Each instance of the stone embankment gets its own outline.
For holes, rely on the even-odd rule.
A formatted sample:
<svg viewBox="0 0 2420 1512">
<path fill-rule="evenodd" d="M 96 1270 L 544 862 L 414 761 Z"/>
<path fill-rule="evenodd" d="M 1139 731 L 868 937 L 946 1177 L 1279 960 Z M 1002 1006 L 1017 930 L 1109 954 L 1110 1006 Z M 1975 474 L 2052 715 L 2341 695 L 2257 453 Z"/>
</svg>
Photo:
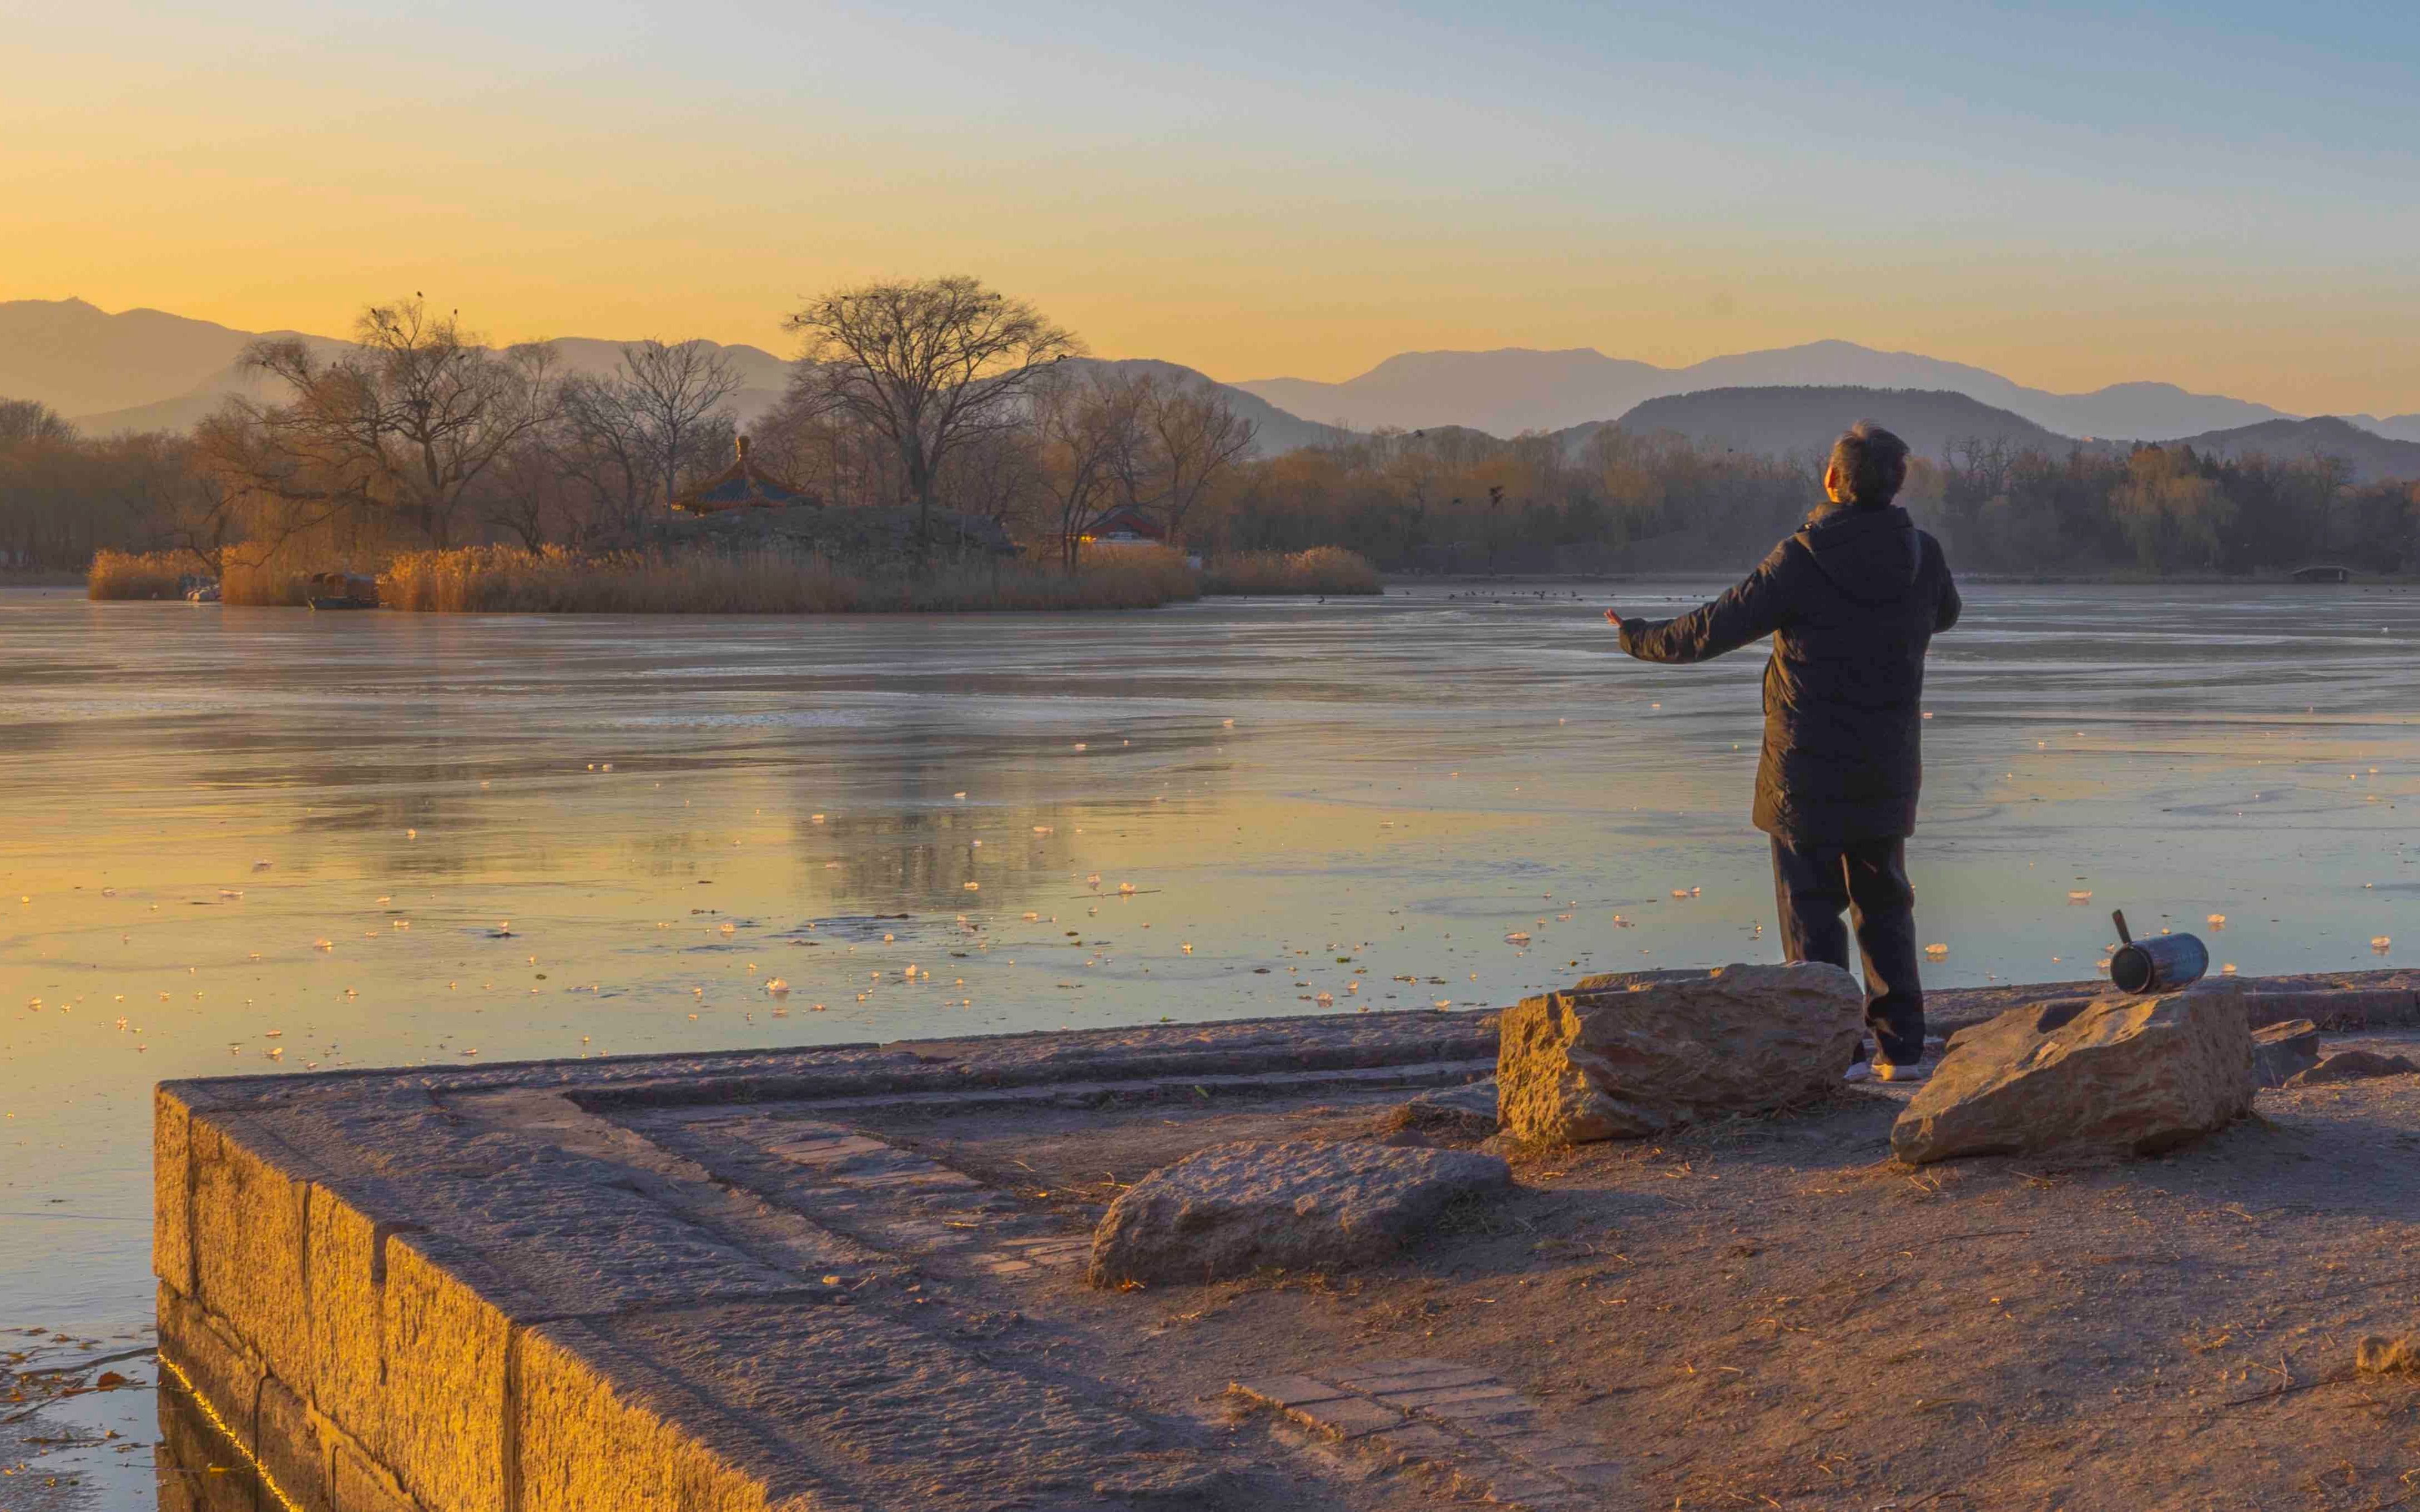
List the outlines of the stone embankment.
<svg viewBox="0 0 2420 1512">
<path fill-rule="evenodd" d="M 1996 1368 L 2040 1416 L 2071 1385 L 2026 1334 L 1977 1334 L 1904 1281 L 1870 1230 L 1915 1220 L 1937 1266 L 1992 1265 L 1994 1314 L 2027 1305 L 2026 1277 L 2102 1253 L 2127 1263 L 2122 1308 L 2040 1319 L 2070 1349 L 2142 1313 L 2149 1334 L 2093 1350 L 2142 1349 L 2149 1382 L 2183 1381 L 2159 1273 L 2140 1275 L 2126 1211 L 2091 1205 L 2123 1175 L 2066 1177 L 2045 1163 L 1975 1188 L 1993 1211 L 1943 1230 L 1951 1180 L 1996 1162 L 1950 1162 L 1915 1179 L 1886 1156 L 1905 1088 L 1766 1098 L 1793 1111 L 1533 1157 L 1496 1129 L 1498 1015 L 1405 1012 L 739 1054 L 171 1082 L 157 1096 L 156 1261 L 162 1350 L 292 1505 L 328 1512 L 830 1508 L 1404 1512 L 1474 1495 L 1538 1509 L 1721 1501 L 1869 1506 L 2031 1451 L 1964 1431 L 1966 1409 L 1908 1418 L 1897 1461 L 1805 1473 L 1809 1414 L 1854 1411 L 1887 1355 L 1936 1339 L 1954 1355 L 2015 1349 Z M 2223 1293 L 2269 1318 L 2284 1304 L 2257 1266 L 2299 1279 L 2335 1270 L 2317 1249 L 2355 1227 L 2368 1245 L 2401 1180 L 2377 1143 L 2397 1079 L 2330 1083 L 2312 1070 L 2376 1071 L 2358 1047 L 2319 1061 L 2318 1035 L 2420 1026 L 2412 985 L 2375 980 L 2241 984 L 2239 1029 L 2306 1019 L 2261 1050 L 2264 1083 L 2311 1124 L 2288 1159 L 2231 1132 L 2201 1144 L 2166 1200 L 2191 1217 L 2157 1243 L 2171 1259 L 2213 1368 L 2273 1367 L 2276 1343 L 2217 1329 L 2200 1266 L 2231 1266 Z M 2068 1034 L 2138 1060 L 2166 1009 L 2087 1011 L 2044 1024 L 2040 990 L 1940 996 L 1947 1026 L 2031 1011 L 2033 1044 Z M 2166 1427 L 2118 1423 L 2044 1473 L 2122 1478 Z M 2330 1329 L 2391 1324 L 2357 1267 L 2318 1301 Z M 203 1473 L 164 1479 L 166 1506 L 214 1509 L 247 1489 Z M 1803 983 L 1810 1031 L 1783 1039 L 1831 1056 L 1832 995 Z M 2247 1256 L 2238 1227 L 2287 1199 L 2302 1216 Z M 1731 1424 L 1721 1476 L 1689 1464 L 1714 1423 Z M 2340 1222 L 2319 1177 L 2334 1162 L 2357 1165 Z M 2305 1425 L 2283 1441 L 2358 1460 L 2342 1438 Z M 1823 1332 L 1826 1350 L 1775 1353 L 1792 1330 Z M 2109 1387 L 2082 1382 L 2075 1412 L 2105 1413 Z M 1976 1376 L 1956 1399 L 1981 1403 L 1998 1387 Z M 2091 1276 L 2064 1278 L 2045 1297 L 2083 1296 Z M 1716 1396 L 1752 1369 L 1771 1385 Z"/>
<path fill-rule="evenodd" d="M 1077 1373 L 1076 1362 L 985 1345 L 1016 1317 L 1020 1288 L 1054 1271 L 1081 1273 L 1093 1242 L 966 1175 L 852 1126 L 868 1110 L 1080 1109 L 1108 1103 L 1351 1095 L 1466 1082 L 1494 1069 L 1493 1023 L 1478 1015 L 1405 1014 L 756 1054 L 167 1083 L 157 1095 L 155 1259 L 162 1349 L 297 1505 L 353 1512 L 519 1512 L 537 1508 L 923 1508 L 1223 1505 L 1230 1471 L 1206 1435 Z"/>
</svg>

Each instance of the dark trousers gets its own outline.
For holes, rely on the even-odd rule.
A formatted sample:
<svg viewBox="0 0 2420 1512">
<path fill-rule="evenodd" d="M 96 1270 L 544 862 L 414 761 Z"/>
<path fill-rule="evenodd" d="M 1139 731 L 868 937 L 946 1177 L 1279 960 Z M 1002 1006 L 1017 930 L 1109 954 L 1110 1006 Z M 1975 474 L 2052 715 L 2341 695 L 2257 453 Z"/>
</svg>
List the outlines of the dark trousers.
<svg viewBox="0 0 2420 1512">
<path fill-rule="evenodd" d="M 1904 1065 L 1922 1059 L 1925 1025 L 1913 907 L 1914 891 L 1905 872 L 1903 838 L 1860 841 L 1830 845 L 1801 845 L 1772 838 L 1781 948 L 1786 961 L 1829 963 L 1849 969 L 1849 933 L 1839 916 L 1847 909 L 1863 962 L 1868 1001 L 1867 1018 L 1883 1059 Z"/>
</svg>

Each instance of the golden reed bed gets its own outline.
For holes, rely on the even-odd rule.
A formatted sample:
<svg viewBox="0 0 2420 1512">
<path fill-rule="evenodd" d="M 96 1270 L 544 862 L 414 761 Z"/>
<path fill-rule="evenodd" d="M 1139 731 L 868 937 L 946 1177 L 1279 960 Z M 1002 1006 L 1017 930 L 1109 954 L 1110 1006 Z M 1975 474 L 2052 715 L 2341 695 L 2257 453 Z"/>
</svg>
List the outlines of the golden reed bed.
<svg viewBox="0 0 2420 1512">
<path fill-rule="evenodd" d="M 1199 573 L 1172 549 L 1131 547 L 1088 553 L 1073 575 L 1031 561 L 943 563 L 895 577 L 855 573 L 818 559 L 770 552 L 733 554 L 582 553 L 560 548 L 489 546 L 401 553 L 378 574 L 382 607 L 422 612 L 729 613 L 923 612 L 1140 609 L 1218 594 L 1374 594 L 1381 591 L 1375 567 L 1357 554 L 1329 547 L 1295 553 L 1250 553 L 1223 559 Z M 92 563 L 87 591 L 94 599 L 175 598 L 194 563 L 177 553 L 100 553 Z M 224 603 L 235 605 L 299 605 L 307 601 L 309 570 L 303 567 L 230 563 L 221 581 Z"/>
</svg>

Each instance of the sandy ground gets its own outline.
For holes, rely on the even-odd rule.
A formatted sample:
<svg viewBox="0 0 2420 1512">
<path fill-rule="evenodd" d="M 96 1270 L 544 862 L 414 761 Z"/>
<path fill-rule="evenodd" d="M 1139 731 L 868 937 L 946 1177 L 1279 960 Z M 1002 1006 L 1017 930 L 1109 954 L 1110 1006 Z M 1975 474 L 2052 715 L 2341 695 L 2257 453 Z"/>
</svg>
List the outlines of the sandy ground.
<svg viewBox="0 0 2420 1512">
<path fill-rule="evenodd" d="M 1835 1508 L 2381 1508 L 2420 1503 L 2420 1380 L 2356 1376 L 2355 1340 L 2420 1327 L 2420 1076 L 2263 1094 L 2255 1119 L 2168 1157 L 2130 1163 L 1989 1159 L 1911 1171 L 1886 1158 L 1886 1134 L 1905 1088 L 1856 1088 L 1807 1113 L 1713 1126 L 1663 1141 L 1516 1156 L 1517 1196 L 1456 1215 L 1444 1231 L 1391 1269 L 1114 1294 L 1056 1282 L 1032 1321 L 1094 1353 L 1105 1375 L 1145 1396 L 1213 1405 L 1228 1381 L 1357 1357 L 1431 1356 L 1490 1370 L 1549 1405 L 1559 1427 L 1597 1438 L 1636 1469 L 1637 1506 Z M 1367 1137 L 1394 1126 L 1391 1101 L 1350 1104 L 890 1120 L 878 1129 L 1085 1227 L 1125 1183 L 1190 1150 L 1234 1137 Z M 1353 1492 L 1354 1505 L 1437 1505 L 1418 1477 L 1376 1475 Z M 2346 1036 L 2328 1044 L 2412 1052 L 2420 1036 Z"/>
</svg>

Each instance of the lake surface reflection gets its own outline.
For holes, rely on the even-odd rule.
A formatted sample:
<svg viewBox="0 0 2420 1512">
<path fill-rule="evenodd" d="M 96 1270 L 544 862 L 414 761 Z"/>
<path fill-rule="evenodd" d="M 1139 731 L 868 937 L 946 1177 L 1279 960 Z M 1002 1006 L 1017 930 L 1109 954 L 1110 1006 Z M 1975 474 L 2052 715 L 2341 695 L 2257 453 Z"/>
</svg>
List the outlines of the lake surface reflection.
<svg viewBox="0 0 2420 1512">
<path fill-rule="evenodd" d="M 0 980 L 0 1321 L 105 1335 L 148 1320 L 148 1087 L 156 1079 L 237 1072 L 675 1051 L 1190 1019 L 1500 1003 L 1584 971 L 1775 958 L 1767 859 L 1745 817 L 1758 738 L 1759 653 L 1683 671 L 1628 662 L 1598 617 L 1606 587 L 1393 590 L 1381 601 L 1227 602 L 1135 615 L 703 620 L 323 615 L 0 594 L 0 880 L 8 936 Z M 2420 720 L 2408 687 L 2420 600 L 2401 589 L 1971 587 L 1965 625 L 1935 644 L 1925 819 L 1911 859 L 1936 985 L 2090 976 L 2119 904 L 2138 928 L 2195 927 L 2245 973 L 2379 964 L 2373 936 L 2420 938 L 2399 805 L 2420 791 Z M 1701 595 L 1664 584 L 1612 590 L 1624 609 L 1667 614 Z"/>
</svg>

